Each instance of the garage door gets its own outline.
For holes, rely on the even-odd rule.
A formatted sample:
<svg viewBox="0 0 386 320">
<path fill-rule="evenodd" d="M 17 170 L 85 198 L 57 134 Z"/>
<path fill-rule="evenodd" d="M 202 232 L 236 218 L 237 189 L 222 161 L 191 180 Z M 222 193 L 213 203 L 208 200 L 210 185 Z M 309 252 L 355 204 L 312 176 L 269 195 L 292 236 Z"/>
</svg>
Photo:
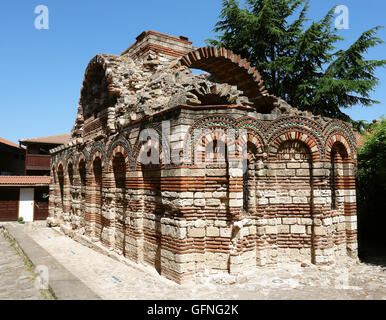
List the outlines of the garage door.
<svg viewBox="0 0 386 320">
<path fill-rule="evenodd" d="M 19 191 L 19 188 L 0 188 L 0 221 L 4 222 L 7 221 L 16 221 L 18 218 Z"/>
</svg>

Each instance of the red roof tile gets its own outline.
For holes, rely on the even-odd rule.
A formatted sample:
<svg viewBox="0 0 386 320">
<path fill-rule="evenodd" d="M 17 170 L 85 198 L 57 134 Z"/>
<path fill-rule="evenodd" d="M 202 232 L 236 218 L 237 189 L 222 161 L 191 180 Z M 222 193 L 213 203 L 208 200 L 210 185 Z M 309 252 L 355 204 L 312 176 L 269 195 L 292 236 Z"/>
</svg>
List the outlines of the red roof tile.
<svg viewBox="0 0 386 320">
<path fill-rule="evenodd" d="M 0 185 L 32 185 L 30 186 L 37 185 L 42 185 L 42 184 L 46 185 L 50 184 L 50 177 L 48 176 L 0 176 Z"/>
<path fill-rule="evenodd" d="M 35 138 L 30 139 L 20 140 L 21 143 L 39 143 L 58 144 L 66 144 L 71 139 L 71 135 L 67 134 L 63 134 L 65 135 L 51 136 L 47 137 Z"/>
<path fill-rule="evenodd" d="M 12 142 L 0 137 L 0 143 L 2 143 L 10 146 L 15 147 L 20 149 L 19 145 L 16 144 Z"/>
</svg>

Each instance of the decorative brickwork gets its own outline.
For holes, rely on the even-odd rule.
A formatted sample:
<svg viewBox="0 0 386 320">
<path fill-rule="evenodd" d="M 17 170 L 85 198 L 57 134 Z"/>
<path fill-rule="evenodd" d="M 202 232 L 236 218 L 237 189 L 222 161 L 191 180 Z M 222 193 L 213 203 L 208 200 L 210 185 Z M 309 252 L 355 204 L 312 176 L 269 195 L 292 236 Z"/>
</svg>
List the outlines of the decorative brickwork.
<svg viewBox="0 0 386 320">
<path fill-rule="evenodd" d="M 86 71 L 75 125 L 70 143 L 52 150 L 52 183 L 50 189 L 50 225 L 59 225 L 70 235 L 84 236 L 92 241 L 99 241 L 108 248 L 138 263 L 150 264 L 165 277 L 180 282 L 201 270 L 214 269 L 236 274 L 258 266 L 280 262 L 311 262 L 317 264 L 331 264 L 340 256 L 357 257 L 356 199 L 355 190 L 356 140 L 352 128 L 346 123 L 301 112 L 266 92 L 260 75 L 249 63 L 228 50 L 209 48 L 194 49 L 185 37 L 178 38 L 148 31 L 137 38 L 137 42 L 120 56 L 100 55 L 92 59 Z M 188 67 L 205 69 L 210 75 L 194 75 Z"/>
</svg>

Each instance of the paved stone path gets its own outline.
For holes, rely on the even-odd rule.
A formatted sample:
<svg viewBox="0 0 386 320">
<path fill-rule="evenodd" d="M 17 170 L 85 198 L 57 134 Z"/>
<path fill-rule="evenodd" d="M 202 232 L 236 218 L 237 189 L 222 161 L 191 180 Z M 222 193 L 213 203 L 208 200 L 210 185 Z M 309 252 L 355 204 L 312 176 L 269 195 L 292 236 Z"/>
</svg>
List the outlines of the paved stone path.
<svg viewBox="0 0 386 320">
<path fill-rule="evenodd" d="M 198 275 L 190 284 L 178 285 L 161 277 L 151 269 L 141 270 L 134 266 L 124 264 L 84 246 L 52 229 L 34 226 L 25 228 L 25 232 L 83 282 L 93 291 L 103 299 L 166 299 L 171 300 L 220 299 L 303 299 L 354 299 L 358 300 L 373 299 L 386 299 L 386 268 L 379 266 L 346 261 L 330 267 L 317 267 L 312 265 L 304 267 L 296 264 L 283 264 L 276 267 L 256 268 L 256 270 L 238 277 L 215 273 Z"/>
<path fill-rule="evenodd" d="M 0 231 L 0 300 L 42 300 L 47 298 L 35 287 L 34 282 L 34 274 L 26 267 L 22 258 L 4 237 Z"/>
</svg>

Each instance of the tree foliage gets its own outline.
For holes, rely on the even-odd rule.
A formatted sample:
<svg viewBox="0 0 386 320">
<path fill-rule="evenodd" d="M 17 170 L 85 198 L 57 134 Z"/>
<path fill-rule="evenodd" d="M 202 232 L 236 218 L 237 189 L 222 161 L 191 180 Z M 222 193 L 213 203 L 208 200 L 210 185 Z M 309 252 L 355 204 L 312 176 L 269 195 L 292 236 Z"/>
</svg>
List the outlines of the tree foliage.
<svg viewBox="0 0 386 320">
<path fill-rule="evenodd" d="M 380 27 L 376 27 L 364 32 L 347 50 L 337 50 L 334 44 L 343 39 L 338 35 L 334 25 L 334 8 L 329 11 L 323 19 L 306 25 L 309 20 L 306 18 L 309 7 L 308 0 L 246 0 L 246 7 L 242 8 L 236 0 L 223 0 L 223 9 L 214 30 L 217 34 L 218 40 L 207 40 L 208 44 L 229 49 L 249 60 L 261 72 L 269 92 L 284 99 L 297 108 L 304 110 L 309 110 L 316 114 L 348 120 L 348 116 L 341 112 L 341 108 L 347 108 L 357 104 L 368 106 L 379 102 L 370 98 L 370 93 L 378 85 L 378 80 L 374 74 L 377 67 L 385 66 L 386 60 L 366 60 L 365 55 L 369 49 L 384 42 L 375 35 Z"/>
<path fill-rule="evenodd" d="M 381 234 L 385 244 L 386 242 L 383 230 L 386 219 L 386 204 L 385 200 L 386 190 L 386 120 L 384 117 L 380 123 L 371 124 L 363 135 L 365 142 L 363 146 L 358 151 L 358 171 L 357 178 L 358 208 L 361 225 L 363 229 L 361 233 L 369 237 L 373 234 Z M 381 230 L 376 230 L 377 226 L 381 226 Z"/>
</svg>

